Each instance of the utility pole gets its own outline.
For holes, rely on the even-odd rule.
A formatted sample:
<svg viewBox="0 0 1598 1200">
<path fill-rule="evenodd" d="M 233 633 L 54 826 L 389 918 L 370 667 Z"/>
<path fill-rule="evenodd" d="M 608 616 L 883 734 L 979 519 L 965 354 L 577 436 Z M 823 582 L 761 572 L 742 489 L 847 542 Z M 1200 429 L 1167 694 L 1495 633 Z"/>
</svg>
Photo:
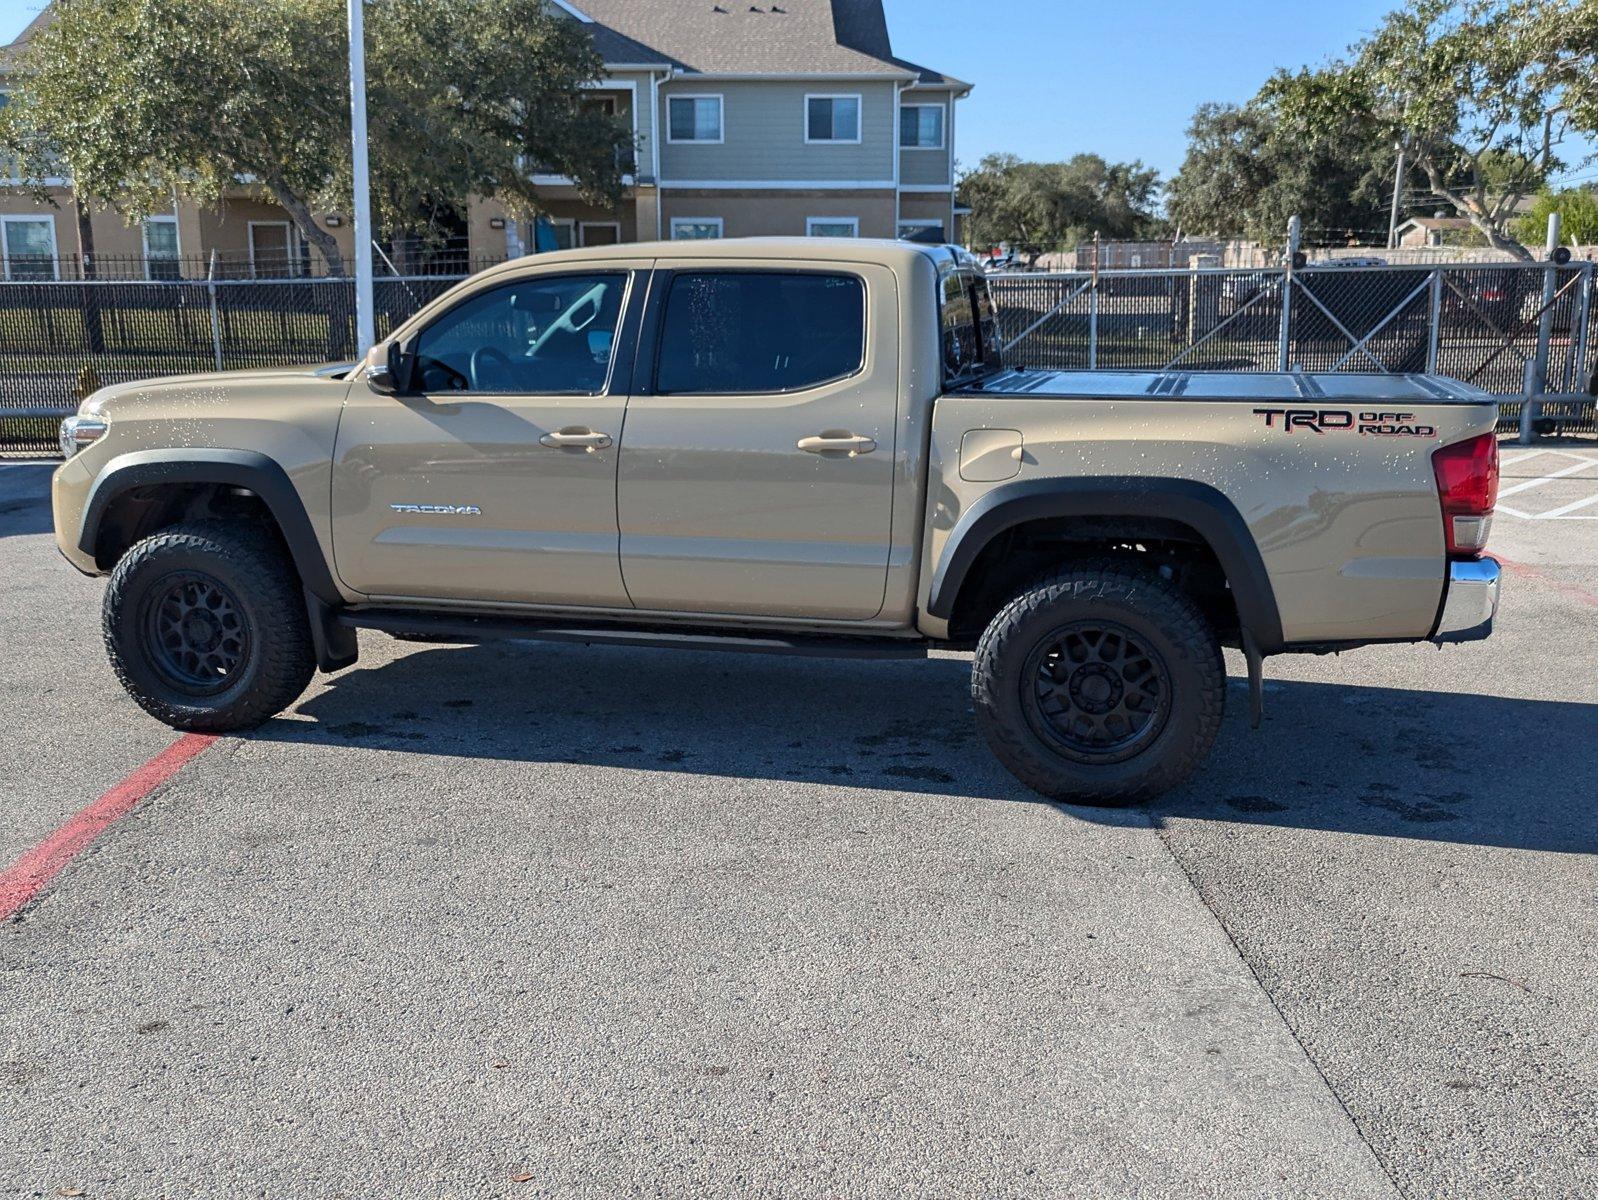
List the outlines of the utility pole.
<svg viewBox="0 0 1598 1200">
<path fill-rule="evenodd" d="M 357 319 L 357 352 L 362 355 L 376 342 L 373 291 L 373 269 L 367 128 L 363 0 L 348 0 L 349 62 L 351 93 L 352 140 Z"/>
<path fill-rule="evenodd" d="M 1406 157 L 1403 143 L 1396 143 L 1395 147 L 1397 154 L 1397 161 L 1393 194 L 1390 212 L 1390 219 L 1387 244 L 1389 250 L 1397 248 L 1397 230 L 1403 190 Z"/>
</svg>

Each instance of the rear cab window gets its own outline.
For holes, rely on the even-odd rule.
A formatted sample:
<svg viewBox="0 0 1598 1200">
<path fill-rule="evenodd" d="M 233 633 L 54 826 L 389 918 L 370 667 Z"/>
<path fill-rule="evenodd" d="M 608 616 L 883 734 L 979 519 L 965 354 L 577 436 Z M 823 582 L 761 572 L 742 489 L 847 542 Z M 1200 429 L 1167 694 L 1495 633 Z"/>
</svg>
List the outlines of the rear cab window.
<svg viewBox="0 0 1598 1200">
<path fill-rule="evenodd" d="M 657 358 L 655 389 L 657 394 L 779 394 L 815 388 L 859 374 L 865 362 L 866 292 L 863 278 L 846 272 L 808 271 L 682 271 L 673 276 L 666 300 Z"/>
<path fill-rule="evenodd" d="M 941 270 L 938 283 L 940 294 L 940 331 L 945 390 L 966 385 L 1002 369 L 1002 358 L 995 308 L 985 279 L 976 270 L 963 266 L 950 266 Z"/>
</svg>

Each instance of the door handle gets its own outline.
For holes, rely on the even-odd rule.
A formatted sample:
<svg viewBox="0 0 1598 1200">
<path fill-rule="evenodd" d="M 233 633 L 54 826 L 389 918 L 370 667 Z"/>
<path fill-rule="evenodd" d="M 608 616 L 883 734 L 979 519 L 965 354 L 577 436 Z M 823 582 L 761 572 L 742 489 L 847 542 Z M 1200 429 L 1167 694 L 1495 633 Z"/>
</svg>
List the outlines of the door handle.
<svg viewBox="0 0 1598 1200">
<path fill-rule="evenodd" d="M 582 449 L 590 453 L 596 450 L 610 447 L 613 443 L 612 437 L 605 433 L 597 432 L 584 428 L 569 428 L 543 435 L 540 439 L 540 445 L 550 448 L 567 448 Z"/>
<path fill-rule="evenodd" d="M 828 431 L 820 435 L 803 438 L 797 444 L 797 449 L 809 453 L 846 453 L 851 457 L 872 452 L 877 449 L 877 442 L 870 437 L 841 432 Z"/>
</svg>

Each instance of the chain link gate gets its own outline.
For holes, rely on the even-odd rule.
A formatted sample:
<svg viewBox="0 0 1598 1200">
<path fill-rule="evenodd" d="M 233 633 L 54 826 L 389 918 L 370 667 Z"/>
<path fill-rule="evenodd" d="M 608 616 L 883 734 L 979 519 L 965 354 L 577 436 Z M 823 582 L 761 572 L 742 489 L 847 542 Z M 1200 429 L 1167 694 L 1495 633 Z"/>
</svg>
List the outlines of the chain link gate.
<svg viewBox="0 0 1598 1200">
<path fill-rule="evenodd" d="M 1440 373 L 1470 382 L 1504 398 L 1500 423 L 1507 430 L 1517 428 L 1523 397 L 1537 395 L 1539 418 L 1573 432 L 1595 432 L 1592 394 L 1598 347 L 1593 336 L 1595 264 L 1505 264 L 1380 267 L 1321 265 L 1296 268 L 1156 270 L 992 275 L 990 281 L 996 298 L 1007 362 L 1030 369 Z M 1527 393 L 1529 373 L 1535 370 L 1543 386 Z"/>
</svg>

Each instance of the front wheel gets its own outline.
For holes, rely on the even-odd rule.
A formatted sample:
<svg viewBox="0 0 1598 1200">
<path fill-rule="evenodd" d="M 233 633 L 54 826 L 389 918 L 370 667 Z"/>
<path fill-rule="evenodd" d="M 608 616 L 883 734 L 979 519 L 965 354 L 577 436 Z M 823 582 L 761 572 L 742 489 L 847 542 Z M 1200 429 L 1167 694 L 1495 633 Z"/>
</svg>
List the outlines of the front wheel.
<svg viewBox="0 0 1598 1200">
<path fill-rule="evenodd" d="M 1122 806 L 1148 800 L 1186 780 L 1210 750 L 1218 732 L 1225 705 L 1225 666 L 1215 633 L 1194 602 L 1170 582 L 1134 567 L 1107 566 L 1067 570 L 1043 580 L 1012 600 L 990 623 L 976 649 L 972 685 L 978 725 L 996 756 L 1020 781 L 1049 798 L 1087 805 Z"/>
<path fill-rule="evenodd" d="M 293 566 L 272 532 L 240 521 L 199 521 L 168 528 L 137 543 L 124 555 L 111 575 L 103 606 L 104 638 L 112 664 L 125 689 L 147 713 L 180 730 L 221 733 L 255 726 L 288 706 L 303 692 L 314 674 L 315 659 L 305 604 Z"/>
</svg>

